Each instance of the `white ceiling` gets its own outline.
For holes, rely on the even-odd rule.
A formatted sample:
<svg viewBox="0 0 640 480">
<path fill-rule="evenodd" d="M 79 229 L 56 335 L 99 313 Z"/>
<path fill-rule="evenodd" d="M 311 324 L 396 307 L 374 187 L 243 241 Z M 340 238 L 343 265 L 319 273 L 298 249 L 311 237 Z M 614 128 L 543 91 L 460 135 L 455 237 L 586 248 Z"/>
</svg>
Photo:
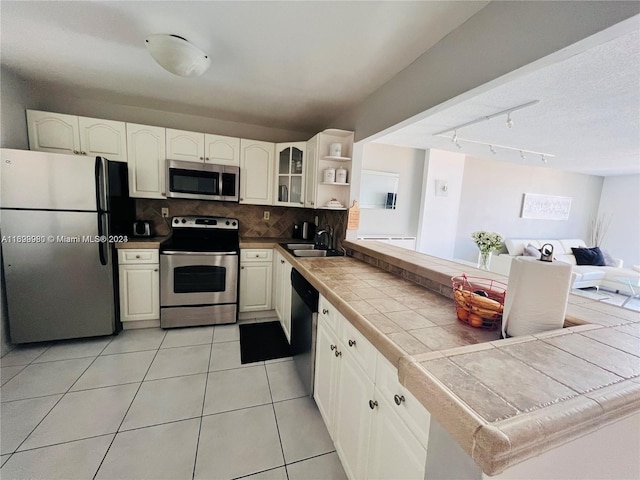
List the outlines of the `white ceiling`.
<svg viewBox="0 0 640 480">
<path fill-rule="evenodd" d="M 345 110 L 356 105 L 488 3 L 484 1 L 351 2 L 305 1 L 296 2 L 192 1 L 159 2 L 155 1 L 19 1 L 1 0 L 1 63 L 25 78 L 71 86 L 117 103 L 301 131 L 315 131 L 325 128 Z M 208 53 L 213 67 L 200 78 L 183 78 L 171 75 L 154 62 L 144 47 L 144 38 L 151 33 L 172 33 L 184 37 Z"/>
<path fill-rule="evenodd" d="M 425 113 L 421 119 L 376 138 L 376 142 L 428 149 L 433 148 L 458 152 L 477 157 L 491 158 L 525 165 L 544 166 L 539 155 L 527 155 L 523 162 L 519 152 L 497 149 L 495 155 L 490 153 L 489 147 L 461 142 L 462 149 L 458 149 L 450 139 L 432 136 L 437 132 L 538 99 L 538 104 L 512 114 L 513 128 L 506 128 L 506 116 L 501 116 L 457 131 L 459 137 L 482 142 L 553 154 L 557 157 L 548 160 L 546 167 L 603 176 L 640 173 L 640 34 L 636 23 L 636 29 L 566 59 L 521 76 L 475 96 L 466 95 L 464 99 L 449 101 L 450 107 L 435 109 L 433 114 Z"/>
</svg>

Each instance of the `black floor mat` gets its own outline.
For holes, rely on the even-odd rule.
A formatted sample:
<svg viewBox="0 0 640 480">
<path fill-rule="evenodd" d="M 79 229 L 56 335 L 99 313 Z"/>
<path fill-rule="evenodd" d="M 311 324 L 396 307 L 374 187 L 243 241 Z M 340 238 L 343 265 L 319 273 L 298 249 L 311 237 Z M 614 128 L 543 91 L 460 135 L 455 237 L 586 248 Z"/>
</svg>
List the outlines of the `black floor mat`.
<svg viewBox="0 0 640 480">
<path fill-rule="evenodd" d="M 279 321 L 272 321 L 273 322 L 239 324 L 240 334 L 241 364 L 286 357 L 291 355 L 290 347 L 287 341 L 285 334 Z"/>
</svg>

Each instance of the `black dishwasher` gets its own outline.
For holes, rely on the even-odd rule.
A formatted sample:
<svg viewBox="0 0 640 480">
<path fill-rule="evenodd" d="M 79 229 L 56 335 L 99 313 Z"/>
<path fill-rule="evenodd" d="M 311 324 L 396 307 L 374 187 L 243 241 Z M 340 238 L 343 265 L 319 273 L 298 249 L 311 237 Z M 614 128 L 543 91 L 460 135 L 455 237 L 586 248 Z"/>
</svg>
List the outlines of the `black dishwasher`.
<svg viewBox="0 0 640 480">
<path fill-rule="evenodd" d="M 291 274 L 292 297 L 291 304 L 291 349 L 294 363 L 297 371 L 304 385 L 307 394 L 311 396 L 313 392 L 315 365 L 315 350 L 319 293 L 297 270 L 292 269 Z"/>
</svg>

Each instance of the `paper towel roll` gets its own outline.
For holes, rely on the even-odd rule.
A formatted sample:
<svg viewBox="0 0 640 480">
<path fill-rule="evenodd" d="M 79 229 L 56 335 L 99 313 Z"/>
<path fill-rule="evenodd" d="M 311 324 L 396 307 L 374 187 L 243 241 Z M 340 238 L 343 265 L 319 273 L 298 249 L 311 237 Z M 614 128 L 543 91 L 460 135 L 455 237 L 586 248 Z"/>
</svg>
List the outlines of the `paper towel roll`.
<svg viewBox="0 0 640 480">
<path fill-rule="evenodd" d="M 568 263 L 556 262 L 546 262 L 521 257 L 517 257 L 512 262 L 505 300 L 502 324 L 503 336 L 519 336 L 538 333 L 563 327 L 571 283 L 572 266 Z"/>
</svg>

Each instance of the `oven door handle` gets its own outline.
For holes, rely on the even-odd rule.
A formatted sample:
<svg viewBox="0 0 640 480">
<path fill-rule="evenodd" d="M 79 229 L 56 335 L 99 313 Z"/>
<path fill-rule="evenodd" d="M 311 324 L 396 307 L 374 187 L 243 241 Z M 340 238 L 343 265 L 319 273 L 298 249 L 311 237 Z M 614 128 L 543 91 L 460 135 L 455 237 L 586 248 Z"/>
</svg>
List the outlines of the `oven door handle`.
<svg viewBox="0 0 640 480">
<path fill-rule="evenodd" d="M 223 252 L 204 252 L 182 251 L 161 251 L 160 253 L 163 255 L 195 255 L 218 256 L 224 256 L 239 255 L 238 252 L 233 251 Z"/>
</svg>

